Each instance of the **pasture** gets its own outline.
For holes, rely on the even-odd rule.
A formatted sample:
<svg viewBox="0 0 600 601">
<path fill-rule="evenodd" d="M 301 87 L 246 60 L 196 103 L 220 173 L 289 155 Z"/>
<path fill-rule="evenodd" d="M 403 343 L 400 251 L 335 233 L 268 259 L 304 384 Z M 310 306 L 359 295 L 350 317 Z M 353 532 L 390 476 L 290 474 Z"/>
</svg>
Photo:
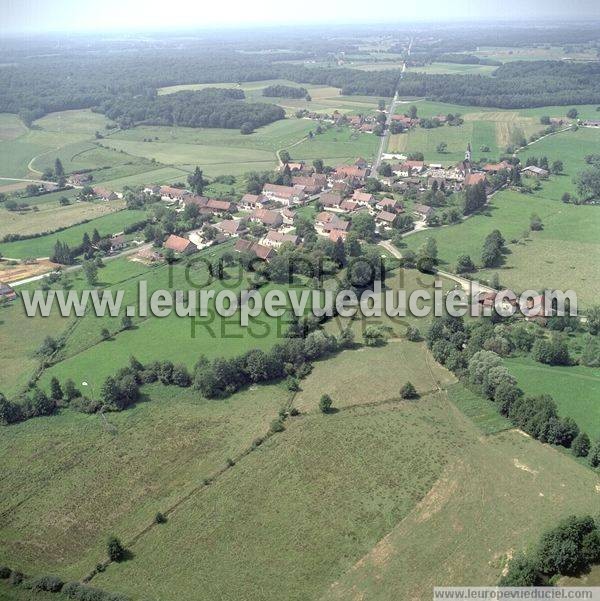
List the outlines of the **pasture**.
<svg viewBox="0 0 600 601">
<path fill-rule="evenodd" d="M 2 516 L 0 561 L 31 573 L 58 573 L 65 579 L 81 579 L 104 555 L 106 537 L 113 532 L 127 540 L 152 522 L 157 511 L 165 511 L 201 486 L 202 481 L 225 466 L 227 458 L 235 458 L 249 447 L 256 437 L 263 435 L 290 393 L 280 386 L 264 386 L 246 390 L 229 399 L 208 402 L 191 389 L 184 390 L 153 385 L 144 388 L 145 400 L 127 411 L 108 415 L 109 431 L 99 415 L 91 416 L 65 409 L 58 416 L 36 419 L 4 429 L 0 445 L 3 457 L 3 484 L 0 500 Z"/>
<path fill-rule="evenodd" d="M 407 248 L 416 251 L 428 237 L 436 239 L 442 268 L 453 270 L 459 255 L 469 254 L 475 263 L 479 263 L 484 239 L 493 229 L 499 229 L 507 241 L 508 252 L 504 257 L 504 264 L 496 268 L 482 269 L 474 274 L 477 279 L 489 279 L 493 273 L 498 273 L 501 284 L 520 292 L 529 289 L 557 288 L 575 290 L 582 306 L 592 304 L 600 293 L 596 266 L 593 261 L 583 261 L 582 257 L 596 256 L 598 252 L 597 232 L 600 225 L 600 212 L 596 206 L 575 206 L 546 198 L 545 193 L 523 194 L 512 191 L 503 191 L 495 195 L 484 212 L 472 216 L 457 225 L 428 229 L 405 237 Z M 541 231 L 527 232 L 531 213 L 539 214 L 545 228 Z M 554 178 L 545 186 L 550 187 Z"/>
<path fill-rule="evenodd" d="M 73 204 L 61 206 L 57 201 L 53 202 L 41 197 L 34 197 L 21 200 L 30 204 L 31 209 L 26 211 L 7 211 L 0 206 L 0 239 L 8 234 L 31 235 L 54 231 L 59 228 L 72 226 L 82 222 L 92 220 L 123 209 L 125 205 L 124 201 L 119 200 L 108 203 L 103 201 L 89 202 L 78 202 L 73 200 L 74 192 L 61 192 L 59 197 L 70 197 Z M 43 199 L 43 204 L 37 205 L 38 198 Z"/>
<path fill-rule="evenodd" d="M 471 142 L 473 159 L 496 160 L 516 137 L 528 136 L 542 129 L 537 115 L 525 115 L 522 111 L 491 109 L 479 107 L 472 107 L 420 100 L 414 101 L 406 100 L 400 106 L 397 112 L 404 113 L 412 103 L 416 107 L 420 118 L 431 118 L 437 115 L 460 114 L 465 122 L 459 126 L 443 125 L 437 128 L 427 129 L 418 126 L 405 133 L 391 135 L 387 152 L 409 153 L 418 151 L 423 153 L 427 161 L 437 163 L 452 164 L 464 159 L 467 144 Z M 441 141 L 447 144 L 446 152 L 441 153 L 436 150 Z M 485 153 L 480 149 L 487 146 L 490 150 Z"/>
<path fill-rule="evenodd" d="M 600 407 L 598 401 L 598 392 L 600 384 L 600 369 L 581 366 L 550 366 L 539 363 L 528 357 L 505 358 L 505 364 L 516 379 L 520 387 L 529 395 L 551 394 L 557 404 L 560 415 L 572 417 L 584 431 L 586 431 L 592 440 L 600 438 Z"/>
<path fill-rule="evenodd" d="M 81 243 L 83 235 L 87 232 L 91 235 L 96 228 L 102 236 L 122 232 L 124 227 L 144 219 L 146 215 L 145 211 L 139 210 L 116 210 L 88 222 L 72 226 L 62 231 L 40 236 L 39 237 L 0 244 L 0 253 L 5 257 L 19 259 L 35 257 L 39 258 L 50 257 L 57 239 L 73 248 Z"/>
<path fill-rule="evenodd" d="M 252 102 L 271 102 L 283 107 L 290 116 L 300 109 L 331 113 L 335 110 L 348 114 L 369 113 L 374 111 L 377 107 L 377 98 L 366 96 L 342 96 L 339 88 L 321 85 L 301 84 L 285 80 L 265 80 L 254 82 L 202 84 L 193 84 L 172 86 L 159 89 L 159 94 L 167 94 L 185 90 L 197 90 L 209 87 L 226 88 L 239 88 L 245 92 L 247 101 Z M 310 102 L 305 99 L 266 97 L 262 95 L 262 90 L 268 86 L 279 84 L 306 88 L 311 98 Z"/>
<path fill-rule="evenodd" d="M 467 74 L 480 75 L 491 75 L 497 68 L 496 66 L 475 64 L 443 63 L 445 62 L 435 62 L 424 66 L 414 66 L 409 68 L 409 72 L 414 72 L 432 74 L 469 75 Z"/>
<path fill-rule="evenodd" d="M 226 174 L 241 175 L 249 171 L 259 171 L 273 169 L 277 164 L 276 154 L 278 150 L 287 149 L 293 159 L 311 161 L 316 158 L 321 158 L 328 163 L 347 162 L 361 155 L 368 159 L 374 155 L 379 140 L 374 135 L 354 132 L 348 127 L 330 127 L 320 134 L 308 139 L 309 132 L 315 132 L 317 122 L 292 117 L 260 128 L 251 135 L 243 135 L 237 130 L 221 129 L 147 126 L 139 126 L 134 129 L 118 132 L 103 140 L 103 144 L 117 151 L 152 160 L 164 165 L 170 165 L 172 169 L 180 169 L 179 181 L 184 180 L 187 172 L 193 171 L 195 165 L 200 165 L 206 175 L 213 176 Z"/>
<path fill-rule="evenodd" d="M 496 582 L 508 558 L 538 538 L 541 531 L 567 512 L 589 511 L 597 502 L 596 475 L 558 452 L 511 431 L 487 438 L 449 402 L 444 391 L 410 402 L 394 401 L 366 406 L 344 408 L 325 416 L 314 409 L 287 422 L 287 431 L 272 438 L 172 514 L 166 527 L 154 528 L 132 545 L 133 561 L 111 566 L 92 581 L 99 586 L 132 594 L 136 600 L 150 595 L 166 601 L 175 591 L 180 599 L 194 599 L 190 589 L 200 589 L 210 598 L 261 600 L 280 596 L 287 599 L 344 599 L 355 594 L 425 598 L 434 584 Z M 314 372 L 304 381 L 306 386 L 315 377 L 326 391 L 331 373 Z M 168 568 L 176 548 L 181 556 L 176 572 Z M 400 386 L 405 374 L 390 371 L 388 377 Z M 364 361 L 361 372 L 366 376 L 370 366 Z M 365 390 L 372 383 L 365 377 Z"/>
</svg>

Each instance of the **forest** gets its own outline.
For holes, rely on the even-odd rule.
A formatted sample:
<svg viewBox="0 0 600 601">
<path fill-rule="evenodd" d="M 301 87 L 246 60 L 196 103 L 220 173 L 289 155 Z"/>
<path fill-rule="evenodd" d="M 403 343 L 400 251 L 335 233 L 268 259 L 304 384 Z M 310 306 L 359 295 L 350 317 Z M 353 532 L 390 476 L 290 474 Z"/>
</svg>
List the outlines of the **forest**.
<svg viewBox="0 0 600 601">
<path fill-rule="evenodd" d="M 346 40 L 322 39 L 317 31 L 299 32 L 284 38 L 227 39 L 218 45 L 199 39 L 177 46 L 155 41 L 130 41 L 110 50 L 100 41 L 92 42 L 93 51 L 82 48 L 74 42 L 59 51 L 53 43 L 25 48 L 5 43 L 2 47 L 7 62 L 0 71 L 0 112 L 17 113 L 27 125 L 48 112 L 104 106 L 107 101 L 115 105 L 115 98 L 136 97 L 142 101 L 153 98 L 160 87 L 182 84 L 261 81 L 283 78 L 301 84 L 317 84 L 338 87 L 346 95 L 369 95 L 391 97 L 399 84 L 400 95 L 423 97 L 445 102 L 504 108 L 519 108 L 552 105 L 600 103 L 600 68 L 597 63 L 578 63 L 570 61 L 519 61 L 499 66 L 492 76 L 408 73 L 401 79 L 400 70 L 366 71 L 333 65 L 336 53 L 354 51 L 353 44 Z M 425 63 L 434 59 L 455 62 L 491 64 L 495 62 L 460 52 L 468 52 L 483 44 L 507 45 L 516 35 L 515 31 L 497 32 L 490 31 L 466 32 L 451 30 L 436 40 L 420 40 L 412 50 L 411 61 Z M 600 49 L 600 33 L 595 29 L 579 28 L 581 42 Z M 575 31 L 559 29 L 543 32 L 546 43 L 560 37 L 565 44 L 575 36 Z M 298 64 L 299 59 L 327 60 L 333 66 L 316 68 Z M 252 43 L 257 48 L 271 47 L 271 52 L 240 51 Z M 542 39 L 542 32 L 530 33 L 519 41 Z M 398 39 L 405 39 L 404 33 L 397 32 Z M 406 45 L 399 42 L 397 52 Z"/>
<path fill-rule="evenodd" d="M 141 123 L 156 125 L 221 128 L 234 129 L 244 127 L 249 130 L 285 118 L 285 112 L 281 107 L 267 103 L 249 103 L 239 102 L 245 98 L 243 90 L 233 89 L 207 88 L 199 91 L 183 91 L 173 94 L 150 97 L 142 97 L 131 95 L 113 97 L 104 101 L 93 110 L 103 113 L 112 120 L 117 121 L 121 127 L 130 127 Z"/>
</svg>

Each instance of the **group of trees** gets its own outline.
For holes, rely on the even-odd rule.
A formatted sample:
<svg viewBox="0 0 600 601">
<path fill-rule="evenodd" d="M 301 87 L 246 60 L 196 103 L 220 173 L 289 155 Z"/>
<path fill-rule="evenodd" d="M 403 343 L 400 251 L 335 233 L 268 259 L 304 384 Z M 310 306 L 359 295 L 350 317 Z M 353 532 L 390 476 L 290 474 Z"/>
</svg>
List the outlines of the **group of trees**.
<svg viewBox="0 0 600 601">
<path fill-rule="evenodd" d="M 307 89 L 303 87 L 288 86 L 281 84 L 267 86 L 263 90 L 262 95 L 266 97 L 296 98 L 304 98 L 309 97 Z"/>
<path fill-rule="evenodd" d="M 546 586 L 551 583 L 556 576 L 578 576 L 588 571 L 591 565 L 600 563 L 600 531 L 597 524 L 591 516 L 578 517 L 570 516 L 563 520 L 555 527 L 545 532 L 534 550 L 529 554 L 516 556 L 509 565 L 508 573 L 500 579 L 499 585 L 506 587 Z"/>
<path fill-rule="evenodd" d="M 209 88 L 196 91 L 184 91 L 172 94 L 141 97 L 134 95 L 123 95 L 111 97 L 93 109 L 120 123 L 122 128 L 141 123 L 156 125 L 174 125 L 194 127 L 223 128 L 234 129 L 244 127 L 252 129 L 285 118 L 285 110 L 273 103 L 255 103 L 241 102 L 245 97 L 244 91 L 238 89 L 218 88 Z"/>
<path fill-rule="evenodd" d="M 502 357 L 511 353 L 513 349 L 528 352 L 546 338 L 537 338 L 526 324 L 496 325 L 490 320 L 479 320 L 466 327 L 462 318 L 445 317 L 434 320 L 426 336 L 427 343 L 435 359 L 447 367 L 484 396 L 494 402 L 500 414 L 512 421 L 515 425 L 540 441 L 571 448 L 574 455 L 587 458 L 592 467 L 600 466 L 600 439 L 592 444 L 587 434 L 581 431 L 572 418 L 559 416 L 556 404 L 550 395 L 542 395 L 535 397 L 526 397 L 514 378 L 503 363 Z"/>
</svg>

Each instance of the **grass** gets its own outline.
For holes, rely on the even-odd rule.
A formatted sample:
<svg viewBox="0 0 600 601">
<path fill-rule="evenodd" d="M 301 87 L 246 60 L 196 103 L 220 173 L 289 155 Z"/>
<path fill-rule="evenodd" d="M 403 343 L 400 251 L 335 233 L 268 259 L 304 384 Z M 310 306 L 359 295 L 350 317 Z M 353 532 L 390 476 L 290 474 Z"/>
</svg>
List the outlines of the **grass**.
<svg viewBox="0 0 600 601">
<path fill-rule="evenodd" d="M 46 235 L 35 238 L 0 244 L 0 252 L 4 257 L 20 259 L 32 257 L 49 257 L 57 240 L 66 243 L 72 248 L 81 243 L 84 232 L 92 233 L 95 227 L 102 236 L 123 231 L 123 227 L 144 219 L 146 212 L 139 210 L 125 210 L 111 213 L 94 219 L 88 223 L 72 226 L 60 232 Z"/>
<path fill-rule="evenodd" d="M 300 84 L 286 80 L 267 80 L 255 82 L 204 84 L 191 84 L 166 87 L 159 90 L 159 94 L 166 94 L 186 90 L 196 90 L 209 87 L 232 88 L 241 88 L 245 92 L 247 100 L 251 102 L 270 102 L 275 103 L 283 107 L 288 115 L 292 115 L 298 110 L 303 109 L 325 113 L 331 113 L 335 110 L 344 113 L 351 114 L 373 112 L 377 107 L 378 98 L 366 96 L 344 96 L 340 94 L 341 89 L 333 87 L 320 85 Z M 261 92 L 265 87 L 278 84 L 289 85 L 296 87 L 305 87 L 313 100 L 264 97 Z"/>
<path fill-rule="evenodd" d="M 316 129 L 316 123 L 310 120 L 290 118 L 273 123 L 259 129 L 251 135 L 241 135 L 238 130 L 176 127 L 142 126 L 112 135 L 102 142 L 113 149 L 176 167 L 189 172 L 198 164 L 208 176 L 227 174 L 240 175 L 248 171 L 273 169 L 277 165 L 276 152 L 287 147 L 293 159 L 311 160 L 321 158 L 330 163 L 345 162 L 360 156 L 367 158 L 374 156 L 379 139 L 372 135 L 356 133 L 346 127 L 329 129 L 311 139 L 305 139 L 309 132 Z M 183 179 L 184 173 L 178 178 Z"/>
<path fill-rule="evenodd" d="M 437 389 L 438 383 L 446 385 L 454 381 L 453 375 L 432 360 L 424 344 L 395 339 L 384 346 L 373 348 L 364 347 L 357 350 L 345 351 L 326 361 L 315 365 L 311 377 L 302 383 L 302 389 L 295 398 L 295 406 L 302 411 L 316 411 L 322 393 L 327 393 L 332 397 L 334 408 L 344 408 L 389 399 L 398 399 L 400 387 L 409 380 L 421 395 L 430 394 Z M 361 367 L 367 363 L 370 367 L 367 375 Z M 393 372 L 394 378 L 388 377 Z"/>
<path fill-rule="evenodd" d="M 469 74 L 478 75 L 491 75 L 498 67 L 488 65 L 466 64 L 450 63 L 436 62 L 429 65 L 423 66 L 416 66 L 409 69 L 408 71 L 431 74 L 448 74 L 465 75 Z"/>
<path fill-rule="evenodd" d="M 510 421 L 499 414 L 494 404 L 480 395 L 472 392 L 461 383 L 457 383 L 448 388 L 448 397 L 476 426 L 486 434 L 494 434 L 513 427 Z"/>
<path fill-rule="evenodd" d="M 586 431 L 592 440 L 600 438 L 600 408 L 597 401 L 598 389 L 600 385 L 600 369 L 581 366 L 549 366 L 539 363 L 528 357 L 505 358 L 506 365 L 526 394 L 531 395 L 550 394 L 556 401 L 560 415 L 572 417 L 582 430 Z"/>
<path fill-rule="evenodd" d="M 352 593 L 385 598 L 425 598 L 434 584 L 496 583 L 509 554 L 537 540 L 541 531 L 567 512 L 589 512 L 596 502 L 595 475 L 559 453 L 512 431 L 485 438 L 471 422 L 451 406 L 443 392 L 414 401 L 348 408 L 326 417 L 314 411 L 288 422 L 287 430 L 260 447 L 201 494 L 195 496 L 173 514 L 166 529 L 154 529 L 132 548 L 135 560 L 111 567 L 93 580 L 99 587 L 120 588 L 140 600 L 152 593 L 157 600 L 168 599 L 175 590 L 179 599 L 191 599 L 198 588 L 209 598 L 285 599 L 346 598 Z M 313 372 L 307 380 L 316 379 L 326 386 L 322 373 Z M 172 558 L 177 548 L 181 558 L 172 570 Z M 391 372 L 390 377 L 400 383 L 402 375 Z"/>
<path fill-rule="evenodd" d="M 70 198 L 73 204 L 66 206 L 60 205 L 58 201 L 53 202 L 43 197 L 26 198 L 18 202 L 25 202 L 30 205 L 31 210 L 22 212 L 13 212 L 0 208 L 0 238 L 8 234 L 31 235 L 49 232 L 65 227 L 69 227 L 87 220 L 92 220 L 114 212 L 123 209 L 126 204 L 122 201 L 116 201 L 108 203 L 102 201 L 96 202 L 76 202 L 74 190 L 58 193 L 59 198 L 63 196 Z M 38 198 L 42 201 L 39 205 Z M 33 210 L 35 206 L 39 210 Z"/>
<path fill-rule="evenodd" d="M 518 134 L 528 136 L 542 129 L 537 115 L 526 114 L 522 111 L 492 109 L 455 105 L 429 101 L 407 101 L 400 105 L 398 112 L 403 114 L 412 103 L 417 107 L 419 117 L 431 118 L 436 115 L 461 114 L 465 122 L 459 126 L 452 126 L 445 125 L 434 129 L 414 128 L 406 133 L 391 135 L 387 151 L 406 153 L 419 151 L 423 153 L 427 161 L 451 164 L 463 159 L 467 145 L 471 143 L 474 160 L 485 159 L 494 160 L 513 142 L 512 138 Z M 437 153 L 437 147 L 440 142 L 446 142 L 448 147 L 445 153 Z M 490 151 L 485 153 L 480 150 L 484 146 L 490 147 Z"/>
<path fill-rule="evenodd" d="M 148 400 L 125 412 L 107 415 L 113 433 L 106 430 L 100 417 L 64 410 L 57 416 L 32 420 L 4 430 L 0 446 L 3 456 L 3 484 L 0 502 L 3 518 L 0 560 L 30 573 L 59 573 L 64 579 L 79 579 L 105 556 L 105 537 L 114 532 L 127 541 L 138 531 L 151 523 L 157 511 L 164 512 L 213 473 L 225 466 L 227 457 L 234 458 L 250 446 L 255 438 L 264 434 L 288 394 L 283 388 L 272 386 L 249 389 L 228 400 L 205 401 L 195 391 L 151 385 L 143 390 Z"/>
<path fill-rule="evenodd" d="M 478 279 L 489 279 L 493 273 L 498 273 L 502 284 L 518 291 L 530 289 L 539 290 L 546 288 L 571 289 L 575 291 L 582 306 L 592 304 L 600 292 L 600 288 L 595 272 L 595 263 L 582 258 L 595 256 L 598 248 L 596 232 L 600 226 L 600 213 L 597 206 L 581 206 L 569 205 L 547 198 L 545 191 L 551 187 L 555 178 L 551 179 L 540 193 L 526 195 L 512 191 L 504 191 L 495 195 L 484 213 L 475 215 L 460 224 L 423 231 L 405 238 L 407 247 L 416 251 L 429 236 L 437 241 L 442 268 L 453 270 L 459 255 L 468 253 L 477 265 L 480 261 L 481 251 L 485 237 L 494 229 L 499 229 L 507 241 L 509 252 L 505 257 L 505 263 L 500 268 L 479 270 L 475 275 Z M 531 213 L 539 214 L 544 224 L 544 230 L 523 236 L 529 225 Z"/>
</svg>

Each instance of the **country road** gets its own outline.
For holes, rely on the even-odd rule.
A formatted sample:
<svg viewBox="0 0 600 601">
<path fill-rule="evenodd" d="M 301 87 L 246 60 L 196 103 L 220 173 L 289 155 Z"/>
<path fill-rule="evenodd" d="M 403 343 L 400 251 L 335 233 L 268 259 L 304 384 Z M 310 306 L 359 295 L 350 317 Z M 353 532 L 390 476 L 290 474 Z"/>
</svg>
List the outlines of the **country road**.
<svg viewBox="0 0 600 601">
<path fill-rule="evenodd" d="M 104 262 L 107 262 L 134 254 L 144 249 L 151 247 L 151 243 L 146 243 L 126 250 L 120 253 L 102 258 Z M 19 286 L 25 285 L 42 279 L 48 276 L 51 272 L 46 273 L 34 276 L 17 281 L 10 284 L 12 288 Z M 64 268 L 62 271 L 64 273 L 76 271 L 81 269 L 83 265 L 79 264 Z"/>
<path fill-rule="evenodd" d="M 482 284 L 476 280 L 471 280 L 446 271 L 437 269 L 435 273 L 440 276 L 451 280 L 459 284 L 467 292 L 471 291 L 473 284 L 477 285 L 480 291 L 487 292 L 497 292 L 497 290 L 491 287 Z M 389 241 L 380 241 L 378 244 L 396 258 L 401 259 L 403 254 Z"/>
</svg>

